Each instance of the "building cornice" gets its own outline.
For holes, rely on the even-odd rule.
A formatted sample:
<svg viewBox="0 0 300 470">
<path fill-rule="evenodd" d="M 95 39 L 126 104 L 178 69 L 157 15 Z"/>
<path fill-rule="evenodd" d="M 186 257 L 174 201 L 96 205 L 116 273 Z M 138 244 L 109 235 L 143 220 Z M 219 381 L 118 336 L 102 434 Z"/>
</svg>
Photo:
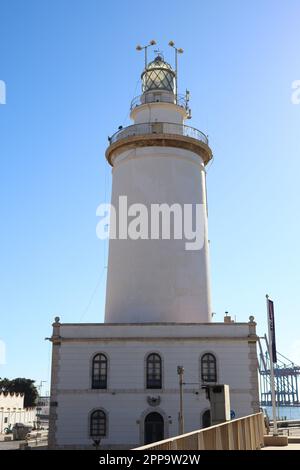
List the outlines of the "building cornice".
<svg viewBox="0 0 300 470">
<path fill-rule="evenodd" d="M 167 388 L 163 390 L 151 390 L 147 390 L 143 388 L 124 388 L 98 389 L 93 389 L 87 388 L 81 389 L 75 388 L 77 389 L 60 389 L 58 393 L 61 395 L 81 395 L 85 394 L 94 395 L 99 395 L 103 396 L 108 395 L 112 395 L 114 396 L 126 394 L 139 394 L 145 396 L 149 395 L 150 392 L 156 396 L 162 396 L 168 394 L 178 394 L 178 388 Z M 245 388 L 231 388 L 229 393 L 235 394 L 239 393 L 245 394 L 249 394 L 249 387 Z M 186 388 L 184 394 L 192 394 L 199 393 L 199 387 L 194 387 L 192 388 Z M 202 396 L 205 396 L 205 390 L 202 391 Z M 155 395 L 153 392 L 155 391 Z"/>
<path fill-rule="evenodd" d="M 105 328 L 106 327 L 122 326 L 123 327 L 130 326 L 128 327 L 135 326 L 144 327 L 146 328 L 150 326 L 158 326 L 163 327 L 176 326 L 180 327 L 185 326 L 190 326 L 191 328 L 195 326 L 202 326 L 217 327 L 224 326 L 228 328 L 236 326 L 244 326 L 248 325 L 249 327 L 250 322 L 233 322 L 229 323 L 221 322 L 147 322 L 141 323 L 137 322 L 125 323 L 118 323 L 59 323 L 60 326 L 64 326 L 91 327 L 95 326 L 99 327 L 100 326 Z"/>
<path fill-rule="evenodd" d="M 226 341 L 233 342 L 231 341 L 237 342 L 246 341 L 250 343 L 255 343 L 258 339 L 257 335 L 239 336 L 235 337 L 227 336 L 218 336 L 198 336 L 194 337 L 170 336 L 169 337 L 165 336 L 133 337 L 135 336 L 109 337 L 100 337 L 102 336 L 94 337 L 54 337 L 50 339 L 55 344 L 80 342 L 91 343 L 99 343 L 99 341 L 106 342 L 130 342 L 154 342 L 152 341 L 158 342 L 173 341 L 182 343 L 191 341 L 202 342 L 222 342 Z"/>
</svg>

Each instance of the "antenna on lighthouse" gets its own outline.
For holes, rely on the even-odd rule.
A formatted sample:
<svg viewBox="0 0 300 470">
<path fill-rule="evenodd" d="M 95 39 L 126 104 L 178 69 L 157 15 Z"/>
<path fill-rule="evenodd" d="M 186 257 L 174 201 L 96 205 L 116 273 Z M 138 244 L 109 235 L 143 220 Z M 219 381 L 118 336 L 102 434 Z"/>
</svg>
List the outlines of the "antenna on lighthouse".
<svg viewBox="0 0 300 470">
<path fill-rule="evenodd" d="M 152 40 L 149 42 L 150 43 L 144 46 L 138 45 L 137 44 L 136 49 L 138 51 L 140 51 L 144 50 L 145 70 L 147 67 L 147 51 L 148 47 L 156 45 L 156 41 L 154 40 Z"/>
<path fill-rule="evenodd" d="M 191 112 L 191 108 L 189 106 L 190 97 L 190 93 L 189 90 L 186 89 L 185 98 L 185 106 L 187 113 L 187 119 L 191 119 L 192 115 Z"/>
<path fill-rule="evenodd" d="M 176 103 L 177 105 L 178 97 L 178 54 L 182 54 L 184 52 L 182 48 L 177 48 L 175 45 L 174 41 L 170 40 L 168 45 L 174 49 L 175 53 L 175 68 L 176 84 L 175 82 Z"/>
</svg>

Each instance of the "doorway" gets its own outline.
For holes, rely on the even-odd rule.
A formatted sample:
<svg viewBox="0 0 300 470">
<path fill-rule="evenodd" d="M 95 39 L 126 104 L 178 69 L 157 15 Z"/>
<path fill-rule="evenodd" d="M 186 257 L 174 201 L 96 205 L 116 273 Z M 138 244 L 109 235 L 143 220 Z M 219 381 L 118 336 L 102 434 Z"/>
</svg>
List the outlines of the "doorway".
<svg viewBox="0 0 300 470">
<path fill-rule="evenodd" d="M 211 426 L 211 416 L 210 409 L 207 409 L 202 415 L 202 428 L 206 428 Z"/>
<path fill-rule="evenodd" d="M 164 439 L 164 420 L 162 416 L 157 412 L 151 412 L 146 416 L 145 421 L 144 433 L 145 439 L 144 437 L 145 444 L 148 444 L 159 441 Z"/>
</svg>

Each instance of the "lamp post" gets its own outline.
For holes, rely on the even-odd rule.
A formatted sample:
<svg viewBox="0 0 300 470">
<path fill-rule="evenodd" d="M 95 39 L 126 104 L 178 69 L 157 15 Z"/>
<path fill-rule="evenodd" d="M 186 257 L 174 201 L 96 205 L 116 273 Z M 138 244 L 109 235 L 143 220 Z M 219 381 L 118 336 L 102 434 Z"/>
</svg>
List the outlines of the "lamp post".
<svg viewBox="0 0 300 470">
<path fill-rule="evenodd" d="M 175 45 L 174 41 L 170 41 L 169 44 L 169 46 L 173 48 L 175 52 L 175 73 L 176 81 L 175 85 L 176 97 L 176 105 L 178 101 L 178 87 L 177 83 L 178 77 L 178 54 L 182 54 L 184 52 L 182 48 L 177 48 Z"/>
<path fill-rule="evenodd" d="M 141 51 L 144 50 L 145 64 L 145 70 L 147 66 L 147 51 L 148 47 L 156 45 L 156 41 L 155 40 L 151 40 L 149 43 L 150 44 L 144 45 L 146 46 L 137 45 L 136 48 L 137 51 Z"/>
<path fill-rule="evenodd" d="M 276 355 L 275 333 L 274 316 L 274 308 L 273 301 L 270 300 L 268 295 L 266 295 L 268 326 L 269 348 L 270 370 L 270 375 L 271 397 L 272 402 L 273 424 L 273 435 L 276 436 L 278 435 L 277 423 L 276 410 L 276 396 L 275 387 L 274 366 L 274 362 L 277 362 Z"/>
<path fill-rule="evenodd" d="M 183 383 L 184 373 L 184 367 L 182 366 L 177 366 L 177 371 L 179 378 L 179 392 L 180 396 L 179 419 L 179 434 L 184 434 L 184 423 L 183 404 L 183 387 L 184 381 Z"/>
</svg>

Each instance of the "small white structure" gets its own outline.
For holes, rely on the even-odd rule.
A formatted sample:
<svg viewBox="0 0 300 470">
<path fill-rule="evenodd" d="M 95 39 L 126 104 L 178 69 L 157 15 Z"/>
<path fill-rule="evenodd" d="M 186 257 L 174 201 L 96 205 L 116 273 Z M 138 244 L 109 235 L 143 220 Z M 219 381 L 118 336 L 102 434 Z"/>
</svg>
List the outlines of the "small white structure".
<svg viewBox="0 0 300 470">
<path fill-rule="evenodd" d="M 0 433 L 4 433 L 5 429 L 9 427 L 13 427 L 14 423 L 21 423 L 27 425 L 33 426 L 36 421 L 36 407 L 28 408 L 24 408 L 24 394 L 20 393 L 0 392 Z"/>
<path fill-rule="evenodd" d="M 106 156 L 113 169 L 112 203 L 118 208 L 119 196 L 127 196 L 128 205 L 139 203 L 149 207 L 153 204 L 201 205 L 203 221 L 203 246 L 197 250 L 187 251 L 184 239 L 128 239 L 124 237 L 110 241 L 105 316 L 105 324 L 64 324 L 56 317 L 51 340 L 53 344 L 49 441 L 49 448 L 90 448 L 94 440 L 101 440 L 101 447 L 109 449 L 131 448 L 179 434 L 179 387 L 177 367 L 183 365 L 185 383 L 183 397 L 184 431 L 189 432 L 210 424 L 210 405 L 202 386 L 216 383 L 229 385 L 232 416 L 241 417 L 255 412 L 259 409 L 256 346 L 257 338 L 253 316 L 248 323 L 234 323 L 227 315 L 222 323 L 213 323 L 211 310 L 205 172 L 205 166 L 212 156 L 207 137 L 198 130 L 184 124 L 184 120 L 190 116 L 187 97 L 183 99 L 177 95 L 176 73 L 159 55 L 142 73 L 143 94 L 132 102 L 131 116 L 135 124 L 119 131 L 111 137 Z"/>
</svg>

